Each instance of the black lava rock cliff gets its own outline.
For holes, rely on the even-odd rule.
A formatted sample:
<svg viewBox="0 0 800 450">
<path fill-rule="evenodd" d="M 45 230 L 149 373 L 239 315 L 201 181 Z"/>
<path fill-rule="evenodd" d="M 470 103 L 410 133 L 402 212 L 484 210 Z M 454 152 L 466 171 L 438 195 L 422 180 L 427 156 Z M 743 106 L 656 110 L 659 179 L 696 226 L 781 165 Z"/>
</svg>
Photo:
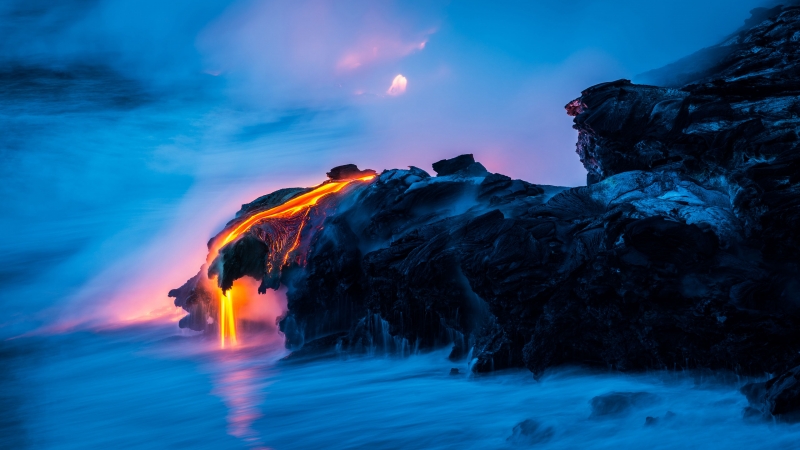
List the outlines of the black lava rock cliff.
<svg viewBox="0 0 800 450">
<path fill-rule="evenodd" d="M 772 381 L 747 388 L 758 414 L 784 416 L 800 408 L 797 367 L 800 362 L 800 153 L 797 146 L 800 110 L 800 7 L 778 8 L 713 49 L 715 60 L 682 86 L 662 87 L 639 85 L 624 80 L 593 86 L 566 106 L 579 132 L 577 151 L 588 173 L 588 186 L 569 189 L 536 185 L 489 172 L 468 154 L 434 164 L 436 178 L 417 168 L 385 171 L 367 185 L 352 189 L 340 200 L 328 206 L 320 227 L 306 229 L 300 258 L 290 258 L 279 270 L 262 267 L 267 247 L 253 236 L 241 238 L 236 258 L 227 258 L 215 273 L 264 277 L 264 288 L 286 285 L 289 311 L 279 324 L 291 349 L 406 352 L 452 345 L 452 360 L 469 358 L 474 372 L 525 366 L 537 376 L 550 366 L 577 364 L 623 370 L 708 368 L 732 370 L 744 374 L 778 374 Z M 192 288 L 191 284 L 173 292 L 177 304 L 197 313 L 213 309 L 203 295 Z M 207 321 L 192 319 L 183 325 L 204 328 Z M 360 172 L 353 166 L 333 173 Z"/>
</svg>

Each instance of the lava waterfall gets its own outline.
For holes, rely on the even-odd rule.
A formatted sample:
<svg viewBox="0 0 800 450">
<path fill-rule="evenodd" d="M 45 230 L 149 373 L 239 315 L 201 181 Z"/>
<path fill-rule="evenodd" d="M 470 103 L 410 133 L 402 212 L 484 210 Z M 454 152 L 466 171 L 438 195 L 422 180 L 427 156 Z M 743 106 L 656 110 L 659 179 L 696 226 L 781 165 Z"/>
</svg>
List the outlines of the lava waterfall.
<svg viewBox="0 0 800 450">
<path fill-rule="evenodd" d="M 233 296 L 231 292 L 235 280 L 247 276 L 262 282 L 257 291 L 262 294 L 269 288 L 276 289 L 280 286 L 280 274 L 282 267 L 290 265 L 303 266 L 301 242 L 307 242 L 313 230 L 320 229 L 322 219 L 336 207 L 336 194 L 346 188 L 356 184 L 368 182 L 375 177 L 374 171 L 360 171 L 354 166 L 341 166 L 328 173 L 330 180 L 314 188 L 306 189 L 284 189 L 262 197 L 249 204 L 243 206 L 235 219 L 228 223 L 223 231 L 210 240 L 207 261 L 198 274 L 180 288 L 170 291 L 169 296 L 176 298 L 175 305 L 182 307 L 190 314 L 179 322 L 179 326 L 199 331 L 218 330 L 221 347 L 238 344 L 236 310 L 234 306 L 241 296 Z"/>
</svg>

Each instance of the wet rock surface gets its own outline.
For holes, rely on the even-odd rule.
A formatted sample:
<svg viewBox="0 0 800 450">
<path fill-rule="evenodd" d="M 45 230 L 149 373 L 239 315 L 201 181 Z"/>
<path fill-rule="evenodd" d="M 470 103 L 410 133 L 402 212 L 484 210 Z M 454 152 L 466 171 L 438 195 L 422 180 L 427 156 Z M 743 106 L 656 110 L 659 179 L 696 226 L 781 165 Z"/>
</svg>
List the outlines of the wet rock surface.
<svg viewBox="0 0 800 450">
<path fill-rule="evenodd" d="M 473 154 L 466 154 L 449 159 L 441 160 L 431 165 L 437 176 L 445 176 L 457 174 L 464 176 L 486 176 L 490 174 L 481 163 L 475 161 Z"/>
<path fill-rule="evenodd" d="M 751 383 L 745 386 L 741 390 L 746 396 L 750 404 L 744 411 L 745 417 L 752 417 L 775 418 L 781 421 L 796 423 L 800 421 L 800 365 L 783 373 L 765 382 Z"/>
<path fill-rule="evenodd" d="M 512 435 L 506 440 L 510 443 L 528 445 L 544 443 L 550 441 L 556 433 L 553 427 L 545 426 L 536 421 L 531 419 L 528 419 L 521 422 L 514 427 L 512 431 Z"/>
<path fill-rule="evenodd" d="M 373 175 L 377 175 L 375 171 L 370 169 L 360 170 L 354 163 L 335 167 L 331 171 L 326 174 L 329 179 L 337 181 L 363 177 Z"/>
<path fill-rule="evenodd" d="M 211 271 L 224 283 L 245 275 L 262 280 L 263 290 L 287 285 L 288 314 L 279 322 L 290 349 L 312 348 L 356 352 L 382 351 L 404 353 L 452 345 L 451 360 L 470 360 L 471 369 L 478 372 L 525 366 L 539 377 L 548 367 L 576 364 L 626 371 L 652 369 L 727 369 L 746 375 L 780 374 L 753 399 L 765 413 L 779 415 L 798 409 L 796 377 L 788 370 L 800 364 L 800 336 L 800 154 L 797 147 L 800 118 L 800 7 L 775 9 L 718 48 L 718 62 L 682 86 L 663 87 L 636 85 L 624 80 L 593 86 L 566 106 L 580 135 L 576 149 L 588 173 L 588 186 L 571 188 L 536 185 L 489 172 L 469 154 L 435 163 L 436 178 L 418 168 L 387 171 L 312 208 L 300 226 L 299 245 L 276 266 L 265 263 L 281 235 L 277 223 L 263 224 L 227 246 Z M 214 315 L 213 297 L 191 281 L 170 293 L 190 314 L 180 325 L 196 329 L 213 329 L 203 315 Z M 242 208 L 245 216 L 308 190 L 285 190 L 270 195 Z M 332 180 L 355 173 L 344 165 L 330 174 Z"/>
<path fill-rule="evenodd" d="M 645 426 L 651 427 L 661 425 L 662 423 L 672 421 L 676 417 L 675 413 L 671 411 L 667 411 L 663 417 L 659 417 L 647 416 L 645 419 Z"/>
<path fill-rule="evenodd" d="M 650 405 L 657 401 L 658 397 L 653 394 L 645 392 L 612 392 L 607 394 L 594 397 L 590 402 L 592 412 L 590 417 L 594 418 L 613 417 L 617 417 L 628 413 L 635 408 Z M 654 423 L 655 418 L 647 417 L 654 420 L 648 421 Z"/>
</svg>

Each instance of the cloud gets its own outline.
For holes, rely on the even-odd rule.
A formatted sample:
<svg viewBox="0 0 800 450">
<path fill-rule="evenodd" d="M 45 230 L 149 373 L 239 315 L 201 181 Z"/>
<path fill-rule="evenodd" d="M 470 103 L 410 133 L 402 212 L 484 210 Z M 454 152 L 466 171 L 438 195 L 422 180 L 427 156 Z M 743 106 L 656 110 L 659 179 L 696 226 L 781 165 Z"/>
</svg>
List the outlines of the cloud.
<svg viewBox="0 0 800 450">
<path fill-rule="evenodd" d="M 428 40 L 428 36 L 408 42 L 397 36 L 385 36 L 376 35 L 372 36 L 362 36 L 359 40 L 351 49 L 347 50 L 335 67 L 339 72 L 356 70 L 357 69 L 367 67 L 374 64 L 384 62 L 390 62 L 407 56 L 415 52 L 423 50 Z M 434 33 L 431 29 L 430 34 Z"/>
<path fill-rule="evenodd" d="M 423 51 L 437 29 L 442 10 L 442 1 L 398 4 L 360 0 L 337 2 L 330 0 L 297 0 L 292 2 L 266 2 L 246 1 L 235 4 L 207 27 L 198 37 L 197 46 L 203 56 L 206 72 L 226 75 L 242 96 L 251 101 L 271 104 L 326 104 L 349 101 L 355 92 L 379 95 L 384 92 L 387 72 L 397 73 L 399 64 L 406 59 Z"/>
</svg>

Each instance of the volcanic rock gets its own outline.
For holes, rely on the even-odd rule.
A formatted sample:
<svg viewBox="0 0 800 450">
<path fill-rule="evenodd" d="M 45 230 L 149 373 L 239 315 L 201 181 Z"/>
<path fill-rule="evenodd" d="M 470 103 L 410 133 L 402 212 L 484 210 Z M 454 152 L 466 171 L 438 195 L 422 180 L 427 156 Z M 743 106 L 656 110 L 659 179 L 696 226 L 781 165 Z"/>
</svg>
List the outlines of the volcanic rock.
<svg viewBox="0 0 800 450">
<path fill-rule="evenodd" d="M 262 210 L 266 210 L 284 203 L 289 200 L 308 191 L 310 189 L 302 188 L 285 188 L 263 196 L 258 198 L 252 202 L 242 205 L 241 209 L 236 214 L 236 219 L 245 217 L 256 211 Z"/>
<path fill-rule="evenodd" d="M 622 80 L 593 86 L 566 106 L 579 133 L 577 152 L 587 171 L 587 186 L 568 188 L 538 185 L 489 172 L 469 154 L 435 163 L 436 178 L 418 168 L 386 170 L 371 181 L 357 183 L 317 203 L 302 217 L 264 220 L 225 246 L 206 272 L 223 288 L 244 275 L 262 280 L 262 290 L 287 286 L 288 311 L 279 323 L 290 349 L 334 346 L 342 352 L 389 352 L 404 354 L 449 346 L 453 360 L 468 357 L 471 370 L 479 372 L 526 366 L 536 377 L 554 365 L 577 364 L 624 371 L 655 369 L 726 369 L 747 375 L 780 374 L 756 400 L 768 414 L 788 414 L 797 407 L 793 367 L 800 365 L 800 158 L 797 129 L 800 124 L 800 7 L 782 7 L 720 45 L 718 62 L 681 86 L 657 87 Z M 197 276 L 170 294 L 190 314 L 180 325 L 214 332 L 215 297 Z M 282 199 L 296 198 L 309 190 L 278 191 L 245 206 L 226 230 Z M 356 166 L 341 166 L 328 173 L 333 180 L 356 176 Z"/>
<path fill-rule="evenodd" d="M 653 403 L 657 400 L 657 396 L 653 394 L 645 392 L 613 392 L 595 397 L 590 401 L 592 412 L 590 416 L 594 418 L 619 416 L 627 413 L 632 409 L 636 407 L 646 406 Z"/>
<path fill-rule="evenodd" d="M 445 176 L 457 174 L 461 174 L 465 176 L 485 176 L 489 174 L 485 167 L 479 163 L 476 162 L 472 154 L 464 154 L 454 158 L 441 160 L 431 165 L 438 176 Z"/>
<path fill-rule="evenodd" d="M 206 320 L 208 316 L 212 314 L 213 300 L 210 291 L 197 287 L 203 270 L 201 268 L 201 272 L 188 280 L 184 285 L 179 288 L 170 290 L 168 296 L 176 299 L 174 303 L 176 307 L 180 307 L 189 313 L 179 321 L 179 328 L 186 328 L 197 331 L 205 331 L 208 325 Z"/>
<path fill-rule="evenodd" d="M 800 365 L 780 375 L 762 383 L 751 383 L 745 386 L 741 390 L 746 396 L 750 404 L 745 412 L 745 416 L 761 416 L 767 418 L 774 418 L 787 422 L 800 422 Z"/>
<path fill-rule="evenodd" d="M 373 170 L 369 169 L 361 170 L 354 164 L 345 165 L 334 167 L 331 171 L 326 174 L 329 179 L 336 181 L 359 178 L 378 174 Z"/>
<path fill-rule="evenodd" d="M 547 442 L 552 439 L 555 433 L 553 427 L 545 426 L 534 420 L 530 419 L 526 419 L 515 426 L 512 431 L 512 435 L 506 441 L 516 444 L 531 445 Z"/>
<path fill-rule="evenodd" d="M 658 417 L 648 416 L 645 419 L 645 426 L 653 426 L 657 425 L 663 421 L 674 419 L 674 417 L 677 415 L 671 411 L 667 411 L 663 418 Z"/>
</svg>

